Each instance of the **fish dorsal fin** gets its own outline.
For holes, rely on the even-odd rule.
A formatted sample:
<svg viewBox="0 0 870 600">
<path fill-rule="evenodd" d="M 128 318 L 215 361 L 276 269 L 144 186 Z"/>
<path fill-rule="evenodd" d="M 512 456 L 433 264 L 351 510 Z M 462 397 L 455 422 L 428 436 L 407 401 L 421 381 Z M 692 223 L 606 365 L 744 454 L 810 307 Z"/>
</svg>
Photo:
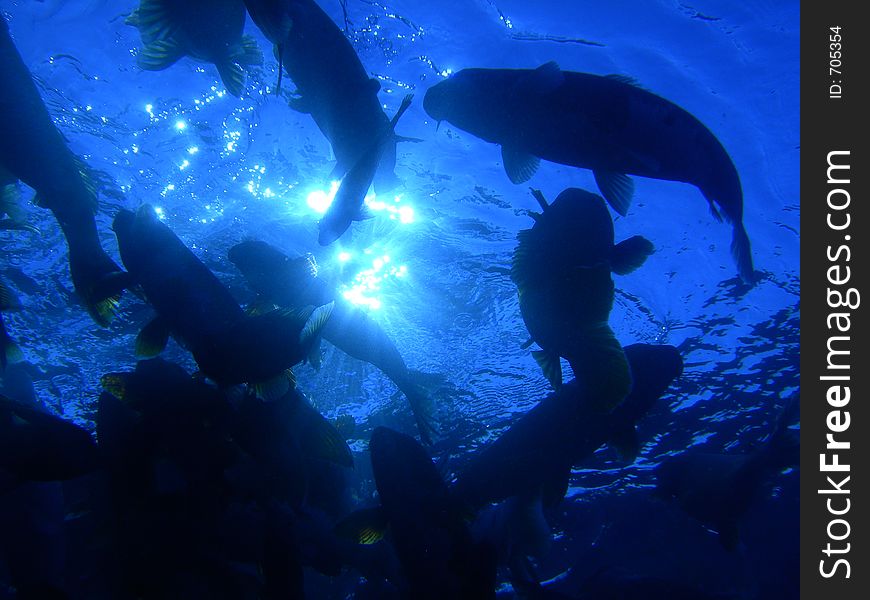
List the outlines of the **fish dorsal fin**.
<svg viewBox="0 0 870 600">
<path fill-rule="evenodd" d="M 528 285 L 531 269 L 535 268 L 529 251 L 531 230 L 522 230 L 516 235 L 519 243 L 513 254 L 510 273 L 511 279 L 517 287 L 520 295 L 524 293 Z"/>
<path fill-rule="evenodd" d="M 334 301 L 333 301 L 318 307 L 312 312 L 300 333 L 300 343 L 304 346 L 314 342 L 313 338 L 319 334 L 331 315 L 335 305 Z"/>
<path fill-rule="evenodd" d="M 627 463 L 633 463 L 640 451 L 640 443 L 634 425 L 629 424 L 612 431 L 607 443 L 611 447 L 618 453 L 621 459 Z"/>
<path fill-rule="evenodd" d="M 630 177 L 624 174 L 611 171 L 597 170 L 593 172 L 597 184 L 604 197 L 615 211 L 622 216 L 626 215 L 634 193 L 634 182 Z"/>
<path fill-rule="evenodd" d="M 550 93 L 562 86 L 565 80 L 565 76 L 558 64 L 554 61 L 550 61 L 532 70 L 522 83 L 523 90 L 527 92 L 542 94 Z"/>
<path fill-rule="evenodd" d="M 618 275 L 625 275 L 630 273 L 642 266 L 648 257 L 654 253 L 654 245 L 648 240 L 641 236 L 633 236 L 615 245 L 611 255 L 611 270 Z"/>
<path fill-rule="evenodd" d="M 502 158 L 505 171 L 512 183 L 517 184 L 523 183 L 527 181 L 534 175 L 538 168 L 540 163 L 539 158 L 516 147 L 507 144 L 502 146 Z"/>
<path fill-rule="evenodd" d="M 637 79 L 631 76 L 622 74 L 609 74 L 604 76 L 606 78 L 615 81 L 641 89 L 645 89 L 639 82 Z"/>
<path fill-rule="evenodd" d="M 157 71 L 164 70 L 172 65 L 185 55 L 185 51 L 178 43 L 170 39 L 165 40 L 157 40 L 145 46 L 140 52 L 138 59 L 138 64 L 143 70 Z"/>
<path fill-rule="evenodd" d="M 544 375 L 550 383 L 553 388 L 558 391 L 562 385 L 562 372 L 560 358 L 557 354 L 542 350 L 532 352 L 532 356 L 541 368 Z"/>
</svg>

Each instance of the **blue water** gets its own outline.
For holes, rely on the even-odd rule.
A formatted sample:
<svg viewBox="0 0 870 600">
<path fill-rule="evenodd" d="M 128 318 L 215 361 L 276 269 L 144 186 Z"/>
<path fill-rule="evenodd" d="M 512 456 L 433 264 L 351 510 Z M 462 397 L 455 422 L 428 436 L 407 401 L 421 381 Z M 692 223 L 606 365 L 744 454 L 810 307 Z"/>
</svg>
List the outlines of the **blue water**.
<svg viewBox="0 0 870 600">
<path fill-rule="evenodd" d="M 467 67 L 533 68 L 554 59 L 564 70 L 625 74 L 692 113 L 718 137 L 737 166 L 744 192 L 744 219 L 761 279 L 752 289 L 740 284 L 729 250 L 731 227 L 714 221 L 698 189 L 687 184 L 636 178 L 636 196 L 627 218 L 615 217 L 616 240 L 643 234 L 657 249 L 641 270 L 615 280 L 618 294 L 610 322 L 620 342 L 672 343 L 681 350 L 686 370 L 641 426 L 644 449 L 635 464 L 626 467 L 606 448 L 575 473 L 554 524 L 557 542 L 540 575 L 557 579 L 573 565 L 588 573 L 616 564 L 754 597 L 792 597 L 797 584 L 797 477 L 785 475 L 750 514 L 744 553 L 728 554 L 699 524 L 694 531 L 677 510 L 650 504 L 642 496 L 652 484 L 650 469 L 665 456 L 695 447 L 710 451 L 749 451 L 770 432 L 784 400 L 799 390 L 799 104 L 798 3 L 783 0 L 740 3 L 717 0 L 579 2 L 347 0 L 348 33 L 366 69 L 381 81 L 384 110 L 391 116 L 408 90 L 417 96 L 396 131 L 424 141 L 399 144 L 396 172 L 405 185 L 379 201 L 386 207 L 325 249 L 317 245 L 318 198 L 329 189 L 330 147 L 309 116 L 291 111 L 273 91 L 279 67 L 268 50 L 264 66 L 251 69 L 243 98 L 227 95 L 213 66 L 184 59 L 166 71 L 148 73 L 135 66 L 140 34 L 123 22 L 135 2 L 15 0 L 1 3 L 16 43 L 69 147 L 105 176 L 98 218 L 104 246 L 118 260 L 111 220 L 118 209 L 152 203 L 164 220 L 244 302 L 253 298 L 226 253 L 238 241 L 259 238 L 289 253 L 314 252 L 322 270 L 342 272 L 345 288 L 394 339 L 410 368 L 439 375 L 433 395 L 443 435 L 432 451 L 457 470 L 468 452 L 490 440 L 550 391 L 523 343 L 527 338 L 509 268 L 518 230 L 529 227 L 536 200 L 505 177 L 498 148 L 444 123 L 438 131 L 421 107 L 424 91 L 451 73 Z M 3 232 L 0 277 L 20 294 L 24 310 L 3 317 L 23 350 L 40 399 L 62 416 L 91 427 L 101 374 L 134 366 L 133 338 L 152 313 L 128 293 L 112 326 L 100 330 L 73 298 L 62 234 L 48 211 L 29 206 L 29 218 L 42 235 Z M 323 370 L 297 369 L 299 384 L 328 418 L 351 414 L 358 424 L 352 448 L 363 453 L 373 425 L 384 424 L 413 433 L 413 421 L 391 382 L 378 371 L 327 346 Z M 597 190 L 590 171 L 544 162 L 530 183 L 552 199 L 567 186 Z M 339 0 L 320 3 L 341 26 L 345 22 Z M 166 355 L 194 369 L 190 356 L 172 343 Z M 680 533 L 666 536 L 650 520 L 675 523 Z M 269 46 L 249 20 L 245 31 Z"/>
</svg>

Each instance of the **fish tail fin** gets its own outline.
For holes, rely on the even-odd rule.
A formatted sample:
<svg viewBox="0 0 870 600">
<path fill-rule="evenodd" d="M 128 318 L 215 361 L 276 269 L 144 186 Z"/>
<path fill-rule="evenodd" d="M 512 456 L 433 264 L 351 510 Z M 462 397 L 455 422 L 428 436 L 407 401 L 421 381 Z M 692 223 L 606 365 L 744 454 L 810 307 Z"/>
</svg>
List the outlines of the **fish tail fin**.
<svg viewBox="0 0 870 600">
<path fill-rule="evenodd" d="M 646 260 L 654 251 L 654 247 L 652 243 L 642 236 L 633 236 L 615 245 L 613 251 L 611 258 L 611 267 L 613 272 L 619 275 L 625 275 L 631 273 L 644 264 Z"/>
<path fill-rule="evenodd" d="M 632 386 L 632 377 L 629 364 L 624 351 L 607 322 L 602 322 L 580 333 L 581 341 L 568 358 L 577 379 L 583 382 L 591 398 L 593 409 L 599 412 L 609 412 L 623 401 L 628 395 Z"/>
<path fill-rule="evenodd" d="M 221 80 L 229 93 L 236 97 L 241 97 L 245 83 L 245 73 L 239 64 L 230 60 L 226 60 L 215 64 L 218 70 Z"/>
<path fill-rule="evenodd" d="M 739 273 L 742 280 L 749 285 L 754 285 L 757 281 L 752 259 L 750 242 L 748 235 L 742 222 L 735 221 L 733 224 L 733 230 L 731 248 L 731 252 L 737 264 Z"/>
<path fill-rule="evenodd" d="M 433 436 L 438 436 L 438 431 L 437 422 L 433 415 L 432 404 L 430 397 L 426 394 L 420 386 L 410 382 L 401 386 L 401 390 L 406 397 L 417 425 L 418 430 L 422 442 L 427 445 L 431 445 L 433 441 Z"/>
</svg>

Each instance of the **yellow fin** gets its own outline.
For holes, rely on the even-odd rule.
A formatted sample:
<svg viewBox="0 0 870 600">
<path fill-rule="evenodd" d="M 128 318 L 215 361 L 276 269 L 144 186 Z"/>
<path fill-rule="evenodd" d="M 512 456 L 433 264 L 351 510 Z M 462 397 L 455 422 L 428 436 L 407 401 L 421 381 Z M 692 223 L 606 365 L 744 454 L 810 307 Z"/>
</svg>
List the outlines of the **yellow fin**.
<svg viewBox="0 0 870 600">
<path fill-rule="evenodd" d="M 375 508 L 361 509 L 352 513 L 338 523 L 335 528 L 335 533 L 341 537 L 352 540 L 361 545 L 369 545 L 377 543 L 385 536 L 388 524 L 386 514 L 380 506 Z"/>
</svg>

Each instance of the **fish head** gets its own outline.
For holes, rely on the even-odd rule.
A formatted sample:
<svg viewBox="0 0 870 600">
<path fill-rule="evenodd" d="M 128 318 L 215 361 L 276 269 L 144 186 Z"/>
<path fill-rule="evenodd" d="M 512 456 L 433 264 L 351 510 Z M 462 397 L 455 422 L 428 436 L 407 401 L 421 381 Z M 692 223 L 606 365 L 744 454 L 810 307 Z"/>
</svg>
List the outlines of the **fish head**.
<svg viewBox="0 0 870 600">
<path fill-rule="evenodd" d="M 462 119 L 462 115 L 470 111 L 474 111 L 479 108 L 485 109 L 490 100 L 490 94 L 487 93 L 486 86 L 481 84 L 486 78 L 477 76 L 486 69 L 465 69 L 454 74 L 428 89 L 424 97 L 423 106 L 426 113 L 433 119 L 439 122 L 445 120 L 452 122 Z"/>
</svg>

